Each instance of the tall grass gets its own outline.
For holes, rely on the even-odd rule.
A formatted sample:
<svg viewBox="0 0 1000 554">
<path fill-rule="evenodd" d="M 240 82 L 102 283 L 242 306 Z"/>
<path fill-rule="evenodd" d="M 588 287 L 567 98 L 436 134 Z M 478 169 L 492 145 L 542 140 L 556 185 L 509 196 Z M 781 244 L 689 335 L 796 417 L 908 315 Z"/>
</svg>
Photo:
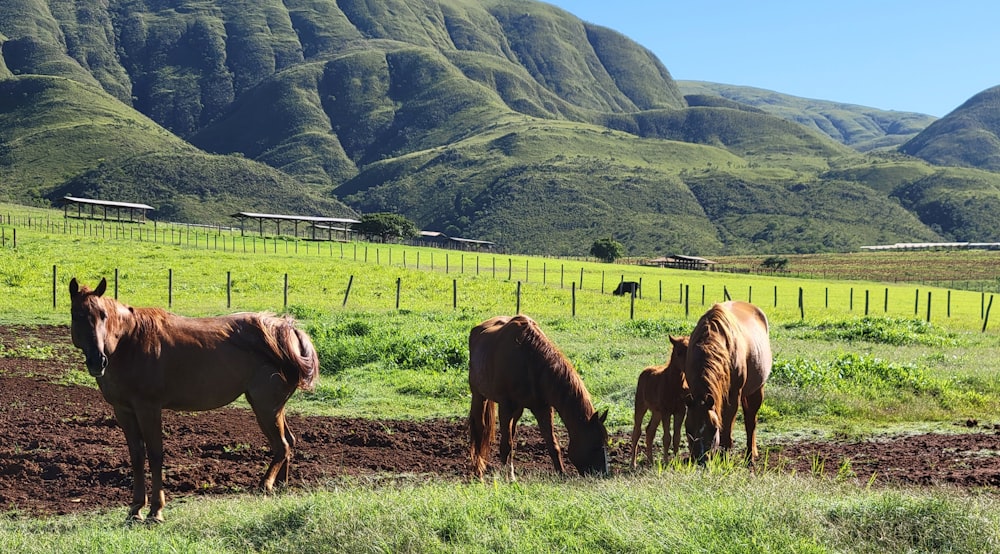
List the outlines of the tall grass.
<svg viewBox="0 0 1000 554">
<path fill-rule="evenodd" d="M 395 479 L 384 481 L 337 481 L 308 492 L 267 498 L 249 495 L 173 503 L 167 523 L 152 528 L 124 526 L 122 509 L 90 515 L 40 519 L 0 520 L 0 543 L 6 551 L 31 552 L 333 552 L 811 552 L 991 552 L 1000 547 L 998 507 L 994 497 L 863 489 L 854 484 L 775 474 L 751 474 L 742 469 L 723 469 L 634 474 L 610 480 L 562 480 L 535 475 L 524 483 L 489 482 L 485 484 Z"/>
</svg>

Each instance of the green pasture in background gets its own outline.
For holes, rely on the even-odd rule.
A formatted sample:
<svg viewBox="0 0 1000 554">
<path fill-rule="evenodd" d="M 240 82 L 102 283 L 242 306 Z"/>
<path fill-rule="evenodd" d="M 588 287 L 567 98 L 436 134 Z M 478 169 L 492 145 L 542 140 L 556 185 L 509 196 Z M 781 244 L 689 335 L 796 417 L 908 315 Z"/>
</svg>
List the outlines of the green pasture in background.
<svg viewBox="0 0 1000 554">
<path fill-rule="evenodd" d="M 72 276 L 93 287 L 105 276 L 110 292 L 129 305 L 164 307 L 182 315 L 205 316 L 238 311 L 268 311 L 294 314 L 312 335 L 321 357 L 322 380 L 314 393 L 296 395 L 289 408 L 310 413 L 391 418 L 462 417 L 467 410 L 467 340 L 469 328 L 493 315 L 521 312 L 533 317 L 573 362 L 600 407 L 608 407 L 615 427 L 630 425 L 636 375 L 644 367 L 664 362 L 669 354 L 668 335 L 688 334 L 707 306 L 726 297 L 753 301 L 769 315 L 776 370 L 761 415 L 761 433 L 796 433 L 804 424 L 839 433 L 863 434 L 880 426 L 940 425 L 956 418 L 977 417 L 984 420 L 996 413 L 1000 393 L 997 325 L 982 327 L 992 296 L 975 292 L 856 281 L 833 281 L 696 271 L 356 242 L 349 243 L 241 235 L 239 231 L 167 225 L 141 226 L 63 220 L 59 212 L 36 211 L 19 214 L 21 223 L 29 213 L 32 223 L 18 228 L 17 247 L 8 246 L 0 263 L 0 322 L 69 324 L 67 285 Z M 614 296 L 609 292 L 622 279 L 642 282 L 641 297 Z M 13 226 L 5 225 L 4 236 L 11 238 Z"/>
<path fill-rule="evenodd" d="M 635 381 L 642 367 L 666 361 L 670 335 L 688 334 L 709 304 L 724 298 L 751 299 L 768 313 L 776 361 L 760 414 L 759 441 L 764 454 L 779 441 L 822 437 L 863 438 L 881 434 L 929 430 L 961 432 L 965 418 L 1000 423 L 1000 332 L 982 319 L 991 295 L 962 291 L 940 289 L 857 281 L 832 281 L 676 270 L 570 260 L 450 251 L 395 245 L 247 238 L 248 253 L 238 232 L 156 224 L 157 240 L 127 238 L 126 228 L 64 232 L 59 212 L 0 207 L 48 223 L 0 226 L 0 325 L 69 324 L 67 284 L 72 276 L 93 287 L 105 276 L 121 301 L 136 306 L 159 306 L 192 317 L 248 310 L 292 313 L 313 338 L 321 359 L 321 380 L 313 392 L 298 391 L 287 406 L 296 413 L 389 419 L 464 418 L 468 412 L 468 329 L 490 316 L 520 311 L 535 318 L 578 370 L 599 409 L 608 408 L 616 442 L 631 428 Z M 9 506 L 0 522 L 0 550 L 24 552 L 166 550 L 184 552 L 453 552 L 596 551 L 827 552 L 997 551 L 999 539 L 994 496 L 949 490 L 871 490 L 864 477 L 837 479 L 772 472 L 756 473 L 714 460 L 705 470 L 674 464 L 600 480 L 532 476 L 521 482 L 467 483 L 409 475 L 333 480 L 269 498 L 244 493 L 220 499 L 181 498 L 169 504 L 166 524 L 153 528 L 123 526 L 126 506 L 85 515 L 33 518 Z M 96 386 L 83 369 L 81 354 L 67 345 L 0 345 L 0 357 L 69 357 L 82 363 L 59 382 Z M 615 297 L 609 292 L 621 279 L 643 281 L 641 298 Z M 735 435 L 737 449 L 746 443 L 739 423 Z M 928 292 L 932 299 L 929 323 L 926 310 Z M 797 303 L 802 288 L 804 317 Z"/>
</svg>

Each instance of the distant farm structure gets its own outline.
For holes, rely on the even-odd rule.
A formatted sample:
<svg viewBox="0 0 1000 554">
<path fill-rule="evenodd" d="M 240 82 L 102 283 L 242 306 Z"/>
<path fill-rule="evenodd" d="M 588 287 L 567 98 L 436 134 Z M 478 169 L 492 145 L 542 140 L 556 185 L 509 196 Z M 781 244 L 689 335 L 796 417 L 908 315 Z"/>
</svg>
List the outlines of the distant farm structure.
<svg viewBox="0 0 1000 554">
<path fill-rule="evenodd" d="M 293 236 L 299 237 L 299 225 L 305 223 L 311 226 L 311 234 L 305 238 L 313 240 L 334 240 L 334 231 L 342 234 L 343 240 L 348 240 L 352 231 L 349 226 L 360 223 L 357 219 L 315 216 L 258 213 L 252 212 L 239 212 L 231 215 L 240 221 L 240 228 L 241 234 L 245 234 L 245 223 L 249 220 L 256 221 L 260 237 L 264 235 L 264 222 L 271 222 L 275 228 L 275 234 L 280 235 L 282 222 L 292 223 Z M 321 236 L 325 233 L 326 237 Z"/>
<path fill-rule="evenodd" d="M 491 250 L 495 247 L 495 243 L 490 241 L 479 240 L 448 236 L 444 233 L 435 231 L 420 231 L 420 235 L 411 242 L 415 245 L 423 245 L 460 250 L 473 251 Z"/>
<path fill-rule="evenodd" d="M 671 255 L 673 256 L 655 258 L 646 260 L 643 265 L 667 268 L 695 270 L 707 270 L 712 269 L 718 262 L 713 261 L 702 257 L 681 255 Z"/>
<path fill-rule="evenodd" d="M 990 250 L 1000 250 L 1000 243 L 994 242 L 936 242 L 932 243 L 897 243 L 889 245 L 879 245 L 861 246 L 861 250 L 874 251 L 899 250 L 944 250 L 967 249 Z"/>
<path fill-rule="evenodd" d="M 146 204 L 90 199 L 75 197 L 67 195 L 58 202 L 62 205 L 65 218 L 93 219 L 132 223 L 145 223 L 147 218 L 147 212 L 156 209 Z M 71 207 L 75 207 L 75 214 L 72 213 Z"/>
</svg>

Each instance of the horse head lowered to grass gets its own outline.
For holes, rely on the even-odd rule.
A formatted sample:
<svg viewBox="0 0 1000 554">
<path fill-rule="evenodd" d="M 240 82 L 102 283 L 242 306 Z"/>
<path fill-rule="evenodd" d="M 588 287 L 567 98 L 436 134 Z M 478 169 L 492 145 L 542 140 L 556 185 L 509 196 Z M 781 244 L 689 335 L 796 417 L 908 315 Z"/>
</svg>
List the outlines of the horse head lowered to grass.
<svg viewBox="0 0 1000 554">
<path fill-rule="evenodd" d="M 270 491 L 278 478 L 287 483 L 295 438 L 285 422 L 284 406 L 296 388 L 313 389 L 319 374 L 318 356 L 308 335 L 295 327 L 293 319 L 260 313 L 244 313 L 208 318 L 187 318 L 156 308 L 135 308 L 104 296 L 107 286 L 106 278 L 93 290 L 79 284 L 75 278 L 70 282 L 72 344 L 83 351 L 88 372 L 96 379 L 103 396 L 111 406 L 127 440 L 133 478 L 133 496 L 129 512 L 130 520 L 143 520 L 141 510 L 147 505 L 144 466 L 148 454 L 152 486 L 149 519 L 161 522 L 165 498 L 162 487 L 163 460 L 162 409 L 201 411 L 222 407 L 245 395 L 268 442 L 273 456 L 260 484 L 265 491 Z"/>
<path fill-rule="evenodd" d="M 556 471 L 565 473 L 560 448 L 553 429 L 553 409 L 558 413 L 569 434 L 568 457 L 581 474 L 609 474 L 607 446 L 609 437 L 604 424 L 608 411 L 598 414 L 582 381 L 570 362 L 549 340 L 533 320 L 523 315 L 512 316 L 499 316 L 487 320 L 472 329 L 469 337 L 470 360 L 469 383 L 472 397 L 469 420 L 471 445 L 470 452 L 474 472 L 479 478 L 483 478 L 495 430 L 498 404 L 500 429 L 500 457 L 510 479 L 514 480 L 513 455 L 518 420 L 526 408 L 534 414 Z"/>
<path fill-rule="evenodd" d="M 686 427 L 692 460 L 704 463 L 707 454 L 719 448 L 729 450 L 733 445 L 733 427 L 739 407 L 742 406 L 747 438 L 747 461 L 752 464 L 757 456 L 756 430 L 757 414 L 763 402 L 764 386 L 770 374 L 773 360 L 769 339 L 767 318 L 759 308 L 747 302 L 731 301 L 713 305 L 700 319 L 690 336 L 685 367 L 685 377 L 689 391 Z"/>
</svg>

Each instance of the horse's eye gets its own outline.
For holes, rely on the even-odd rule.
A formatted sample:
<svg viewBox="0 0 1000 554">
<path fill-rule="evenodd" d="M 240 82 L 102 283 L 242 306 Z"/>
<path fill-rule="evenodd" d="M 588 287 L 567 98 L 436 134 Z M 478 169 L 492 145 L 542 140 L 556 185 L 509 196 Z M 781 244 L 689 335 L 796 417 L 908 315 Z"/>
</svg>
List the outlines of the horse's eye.
<svg viewBox="0 0 1000 554">
<path fill-rule="evenodd" d="M 102 309 L 99 314 L 101 320 L 106 320 L 107 318 L 107 313 L 106 311 Z"/>
</svg>

